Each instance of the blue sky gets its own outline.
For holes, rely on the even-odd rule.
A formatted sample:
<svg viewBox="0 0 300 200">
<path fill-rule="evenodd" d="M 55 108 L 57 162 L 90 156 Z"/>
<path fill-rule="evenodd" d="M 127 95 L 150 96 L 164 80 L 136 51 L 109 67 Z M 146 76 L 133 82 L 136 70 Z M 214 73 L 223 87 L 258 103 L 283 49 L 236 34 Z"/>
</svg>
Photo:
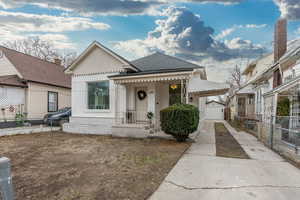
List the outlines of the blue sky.
<svg viewBox="0 0 300 200">
<path fill-rule="evenodd" d="M 272 50 L 274 24 L 280 16 L 289 18 L 288 35 L 290 40 L 300 38 L 300 0 L 261 0 L 142 0 L 138 1 L 128 0 L 50 0 L 20 0 L 16 1 L 8 0 L 0 0 L 0 34 L 1 42 L 25 39 L 27 37 L 38 36 L 42 39 L 50 41 L 61 51 L 76 51 L 80 54 L 92 41 L 97 40 L 130 60 L 158 51 L 183 58 L 207 67 L 209 77 L 215 80 L 226 79 L 231 68 L 236 64 L 244 66 L 252 60 Z"/>
</svg>

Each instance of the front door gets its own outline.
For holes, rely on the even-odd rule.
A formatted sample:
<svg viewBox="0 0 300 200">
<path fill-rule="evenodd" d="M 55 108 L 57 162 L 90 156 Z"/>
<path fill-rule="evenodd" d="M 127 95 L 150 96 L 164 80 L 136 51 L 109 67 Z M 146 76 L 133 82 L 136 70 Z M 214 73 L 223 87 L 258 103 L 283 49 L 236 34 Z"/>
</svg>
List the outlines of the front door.
<svg viewBox="0 0 300 200">
<path fill-rule="evenodd" d="M 139 87 L 137 88 L 136 89 L 136 121 L 139 122 L 145 122 L 147 121 L 147 117 L 148 104 L 147 87 Z"/>
</svg>

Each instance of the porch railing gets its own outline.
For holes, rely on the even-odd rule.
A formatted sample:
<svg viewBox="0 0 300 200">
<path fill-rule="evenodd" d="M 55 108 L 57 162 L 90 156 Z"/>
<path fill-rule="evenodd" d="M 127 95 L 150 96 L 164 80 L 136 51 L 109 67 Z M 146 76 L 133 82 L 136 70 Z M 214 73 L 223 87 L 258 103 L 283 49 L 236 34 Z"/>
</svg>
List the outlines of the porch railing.
<svg viewBox="0 0 300 200">
<path fill-rule="evenodd" d="M 134 110 L 129 110 L 125 112 L 118 112 L 116 118 L 114 119 L 116 119 L 115 123 L 118 124 L 148 124 L 149 122 L 146 115 L 148 114 L 144 112 L 138 112 Z"/>
</svg>

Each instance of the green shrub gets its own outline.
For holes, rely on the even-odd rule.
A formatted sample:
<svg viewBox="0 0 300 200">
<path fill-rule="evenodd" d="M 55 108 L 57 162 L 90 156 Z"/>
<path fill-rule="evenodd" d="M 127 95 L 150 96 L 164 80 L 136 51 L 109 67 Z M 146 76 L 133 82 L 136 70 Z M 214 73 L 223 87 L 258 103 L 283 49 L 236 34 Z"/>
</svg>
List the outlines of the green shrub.
<svg viewBox="0 0 300 200">
<path fill-rule="evenodd" d="M 184 104 L 175 104 L 171 106 L 160 111 L 160 115 L 161 127 L 164 132 L 173 136 L 177 141 L 182 142 L 186 140 L 188 138 L 189 134 L 194 132 L 197 130 L 199 122 L 199 112 L 198 108 L 192 105 Z"/>
<path fill-rule="evenodd" d="M 18 127 L 19 126 L 23 126 L 26 118 L 26 115 L 21 113 L 17 113 L 15 116 L 15 121 Z"/>
</svg>

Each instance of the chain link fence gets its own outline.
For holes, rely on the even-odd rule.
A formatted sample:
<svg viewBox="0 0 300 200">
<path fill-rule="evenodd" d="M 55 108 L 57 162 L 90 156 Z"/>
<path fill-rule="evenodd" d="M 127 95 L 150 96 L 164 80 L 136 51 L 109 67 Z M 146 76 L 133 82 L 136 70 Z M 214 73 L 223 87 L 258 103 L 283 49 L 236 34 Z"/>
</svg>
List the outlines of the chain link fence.
<svg viewBox="0 0 300 200">
<path fill-rule="evenodd" d="M 235 121 L 230 123 L 237 128 L 244 130 L 253 134 L 261 141 L 266 145 L 272 149 L 287 157 L 295 162 L 300 163 L 300 116 L 273 116 L 271 115 L 267 117 L 261 115 L 251 119 L 244 117 L 235 117 Z"/>
<path fill-rule="evenodd" d="M 245 129 L 251 132 L 252 133 L 256 132 L 258 131 L 258 127 L 257 124 L 258 120 L 254 117 L 253 116 L 249 117 L 238 117 L 236 116 L 234 120 L 236 126 L 237 126 L 242 129 Z"/>
<path fill-rule="evenodd" d="M 300 144 L 300 118 L 297 116 L 272 116 L 273 122 L 274 122 L 270 127 L 270 147 L 275 150 L 285 153 L 294 154 L 294 156 L 300 160 L 299 150 Z"/>
</svg>

